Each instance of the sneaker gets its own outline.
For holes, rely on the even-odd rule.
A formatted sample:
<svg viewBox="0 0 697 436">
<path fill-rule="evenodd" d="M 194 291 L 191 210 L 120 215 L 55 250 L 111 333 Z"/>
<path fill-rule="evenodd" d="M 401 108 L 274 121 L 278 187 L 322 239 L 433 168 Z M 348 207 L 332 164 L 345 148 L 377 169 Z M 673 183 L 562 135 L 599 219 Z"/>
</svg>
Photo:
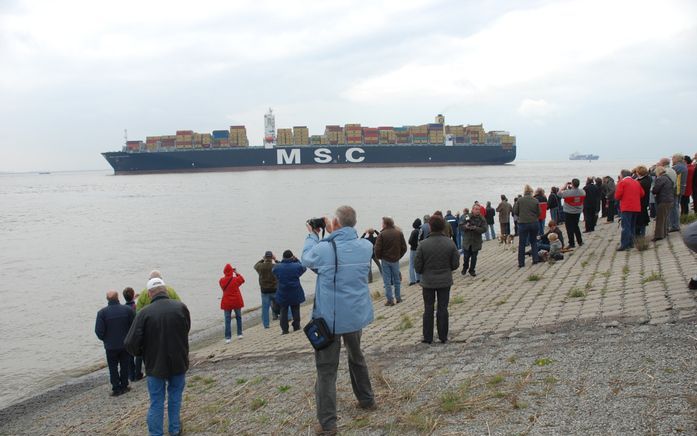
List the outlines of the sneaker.
<svg viewBox="0 0 697 436">
<path fill-rule="evenodd" d="M 396 304 L 393 301 L 389 300 L 387 301 L 386 301 L 384 305 L 387 306 L 393 306 Z"/>
<path fill-rule="evenodd" d="M 238 336 L 238 339 L 242 339 L 243 337 L 242 333 L 241 335 L 240 333 Z"/>
<path fill-rule="evenodd" d="M 285 335 L 289 334 L 289 331 L 281 331 L 283 332 L 280 334 Z"/>
<path fill-rule="evenodd" d="M 402 301 L 401 297 L 400 299 L 396 299 L 396 303 L 398 304 L 402 302 Z"/>
<path fill-rule="evenodd" d="M 226 338 L 225 341 L 226 345 L 227 344 L 231 343 L 231 339 L 230 338 Z"/>
<path fill-rule="evenodd" d="M 475 275 L 477 275 L 475 271 L 469 271 L 470 276 L 475 277 L 477 276 Z"/>
<path fill-rule="evenodd" d="M 407 285 L 410 286 L 414 285 L 417 283 L 415 282 L 411 282 Z"/>
</svg>

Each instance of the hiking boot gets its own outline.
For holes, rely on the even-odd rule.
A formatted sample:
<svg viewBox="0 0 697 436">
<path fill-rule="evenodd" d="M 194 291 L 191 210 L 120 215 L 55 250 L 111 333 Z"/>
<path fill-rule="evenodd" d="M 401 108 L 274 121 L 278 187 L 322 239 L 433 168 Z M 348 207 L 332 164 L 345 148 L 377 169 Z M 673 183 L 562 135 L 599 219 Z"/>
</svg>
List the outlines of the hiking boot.
<svg viewBox="0 0 697 436">
<path fill-rule="evenodd" d="M 366 404 L 357 403 L 357 407 L 364 410 L 372 411 L 377 410 L 377 406 L 375 402 L 373 401 L 372 403 Z"/>
<path fill-rule="evenodd" d="M 318 424 L 314 426 L 315 435 L 320 436 L 332 436 L 337 434 L 337 428 L 335 427 L 331 429 L 323 429 L 320 424 Z"/>
</svg>

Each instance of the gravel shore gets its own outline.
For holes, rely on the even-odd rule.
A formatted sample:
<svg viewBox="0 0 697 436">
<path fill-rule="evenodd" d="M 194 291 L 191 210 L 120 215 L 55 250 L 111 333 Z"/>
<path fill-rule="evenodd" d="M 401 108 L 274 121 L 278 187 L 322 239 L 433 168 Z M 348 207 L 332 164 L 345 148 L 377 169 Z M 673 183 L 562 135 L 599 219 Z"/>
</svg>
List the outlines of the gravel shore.
<svg viewBox="0 0 697 436">
<path fill-rule="evenodd" d="M 584 237 L 587 244 L 556 264 L 543 264 L 517 269 L 513 248 L 485 242 L 477 278 L 456 275 L 450 302 L 451 341 L 445 345 L 421 345 L 421 291 L 415 286 L 403 289 L 404 303 L 386 308 L 377 283 L 372 286 L 376 319 L 364 332 L 363 341 L 378 405 L 377 411 L 366 412 L 355 406 L 343 351 L 337 384 L 340 433 L 361 435 L 412 434 L 644 435 L 697 434 L 697 299 L 684 283 L 697 267 L 695 259 L 676 236 L 646 250 L 616 253 L 616 227 L 607 225 Z M 315 372 L 312 351 L 301 331 L 281 337 L 277 326 L 267 330 L 258 325 L 245 327 L 245 338 L 227 345 L 213 335 L 193 351 L 182 413 L 186 434 L 310 434 L 316 421 L 313 391 Z M 108 378 L 104 370 L 0 411 L 0 435 L 39 434 L 145 434 L 148 397 L 145 382 L 133 383 L 131 392 L 118 398 L 109 397 Z M 308 306 L 303 308 L 303 319 L 308 319 Z"/>
</svg>

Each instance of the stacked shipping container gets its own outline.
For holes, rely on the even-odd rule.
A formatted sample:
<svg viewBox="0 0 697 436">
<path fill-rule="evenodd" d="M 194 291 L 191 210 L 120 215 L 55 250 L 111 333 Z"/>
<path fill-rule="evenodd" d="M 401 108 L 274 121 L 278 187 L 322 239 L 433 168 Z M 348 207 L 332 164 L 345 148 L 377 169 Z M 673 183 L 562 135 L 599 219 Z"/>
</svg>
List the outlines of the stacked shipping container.
<svg viewBox="0 0 697 436">
<path fill-rule="evenodd" d="M 309 144 L 309 129 L 305 126 L 293 126 L 293 145 L 305 145 Z"/>
<path fill-rule="evenodd" d="M 346 124 L 344 129 L 346 137 L 346 144 L 351 145 L 357 145 L 361 144 L 363 140 L 362 135 L 362 129 L 360 124 Z"/>
<path fill-rule="evenodd" d="M 449 144 L 480 144 L 501 145 L 511 149 L 515 144 L 515 137 L 504 131 L 485 131 L 482 124 L 474 125 L 444 125 L 444 116 L 438 115 L 433 123 L 417 126 L 394 127 L 390 126 L 372 127 L 362 127 L 361 124 L 327 125 L 323 135 L 310 135 L 307 126 L 300 126 L 277 130 L 277 146 L 310 145 L 352 145 L 399 144 L 403 145 L 444 144 L 447 135 Z M 126 149 L 133 152 L 148 151 L 154 152 L 163 149 L 173 149 L 245 147 L 249 146 L 245 125 L 231 126 L 229 130 L 215 130 L 210 133 L 198 133 L 191 130 L 178 130 L 175 135 L 148 136 L 145 141 L 127 141 Z"/>
<path fill-rule="evenodd" d="M 245 147 L 249 146 L 249 144 L 246 132 L 246 127 L 242 125 L 243 126 L 237 125 L 239 126 L 230 126 L 230 130 L 229 143 L 230 146 L 236 146 Z"/>
</svg>

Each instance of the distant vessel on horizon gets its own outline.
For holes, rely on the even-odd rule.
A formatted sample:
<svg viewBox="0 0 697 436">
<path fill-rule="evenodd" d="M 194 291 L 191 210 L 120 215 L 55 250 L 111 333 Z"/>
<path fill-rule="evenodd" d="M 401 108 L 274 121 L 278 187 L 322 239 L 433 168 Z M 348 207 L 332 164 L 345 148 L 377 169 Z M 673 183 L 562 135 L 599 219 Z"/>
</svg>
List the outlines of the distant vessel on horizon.
<svg viewBox="0 0 697 436">
<path fill-rule="evenodd" d="M 600 159 L 598 155 L 590 154 L 579 154 L 578 152 L 574 152 L 569 156 L 569 160 L 586 160 L 591 161 Z"/>
</svg>

